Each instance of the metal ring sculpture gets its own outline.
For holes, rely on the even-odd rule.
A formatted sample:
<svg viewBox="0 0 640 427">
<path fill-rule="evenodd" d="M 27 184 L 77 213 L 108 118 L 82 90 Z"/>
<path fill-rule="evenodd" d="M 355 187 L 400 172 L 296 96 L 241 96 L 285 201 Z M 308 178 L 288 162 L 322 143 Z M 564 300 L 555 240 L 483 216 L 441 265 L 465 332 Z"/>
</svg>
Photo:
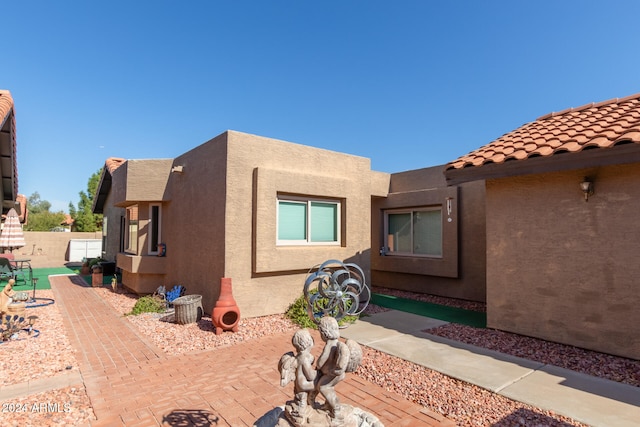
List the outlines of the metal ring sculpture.
<svg viewBox="0 0 640 427">
<path fill-rule="evenodd" d="M 364 311 L 369 304 L 371 293 L 369 288 L 365 281 L 365 277 L 361 268 L 355 264 L 342 262 L 337 260 L 329 260 L 313 267 L 309 271 L 304 286 L 304 295 L 307 305 L 307 310 L 310 317 L 315 323 L 319 323 L 319 319 L 327 315 L 339 320 L 346 316 L 358 315 Z"/>
</svg>

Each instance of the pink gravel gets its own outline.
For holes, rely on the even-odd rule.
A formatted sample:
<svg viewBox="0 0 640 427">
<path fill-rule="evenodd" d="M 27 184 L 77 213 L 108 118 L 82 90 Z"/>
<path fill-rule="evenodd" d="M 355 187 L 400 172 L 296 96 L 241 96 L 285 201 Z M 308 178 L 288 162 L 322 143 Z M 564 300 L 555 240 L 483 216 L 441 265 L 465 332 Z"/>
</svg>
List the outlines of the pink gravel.
<svg viewBox="0 0 640 427">
<path fill-rule="evenodd" d="M 579 422 L 514 401 L 431 370 L 368 348 L 364 348 L 364 362 L 355 374 L 439 413 L 463 426 L 584 426 Z M 638 386 L 639 382 L 640 362 L 496 331 L 477 329 L 459 325 L 448 324 L 428 331 L 430 333 L 519 356 Z M 40 337 L 18 341 L 11 341 L 0 345 L 0 385 L 10 385 L 41 378 L 48 378 L 66 371 L 79 369 L 76 357 L 69 344 L 57 304 L 31 309 L 39 317 L 35 328 L 40 330 Z M 282 315 L 268 316 L 241 320 L 238 334 L 214 335 L 209 316 L 195 324 L 179 325 L 163 321 L 164 314 L 147 314 L 124 317 L 153 343 L 169 355 L 209 350 L 269 335 L 295 331 L 297 327 Z M 4 411 L 0 416 L 3 425 L 18 426 L 41 426 L 86 425 L 95 419 L 84 386 L 80 385 L 0 402 L 6 409 L 12 403 L 14 407 L 29 408 L 29 412 Z M 138 298 L 126 293 L 115 293 L 106 287 L 93 289 L 122 316 L 130 311 Z M 481 311 L 485 308 L 480 304 L 390 290 L 398 296 L 427 300 Z M 32 412 L 33 404 L 42 402 L 58 403 L 65 411 Z M 384 308 L 372 305 L 366 310 L 368 314 L 384 311 Z M 52 298 L 52 291 L 38 291 L 38 297 Z M 18 359 L 6 356 L 18 354 Z"/>
</svg>

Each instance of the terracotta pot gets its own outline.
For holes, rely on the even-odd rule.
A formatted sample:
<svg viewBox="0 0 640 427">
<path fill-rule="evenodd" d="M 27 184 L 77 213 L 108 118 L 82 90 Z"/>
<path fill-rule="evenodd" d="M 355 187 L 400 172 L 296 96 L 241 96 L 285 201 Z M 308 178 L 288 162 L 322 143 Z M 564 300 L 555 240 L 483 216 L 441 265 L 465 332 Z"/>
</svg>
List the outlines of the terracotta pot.
<svg viewBox="0 0 640 427">
<path fill-rule="evenodd" d="M 232 278 L 221 278 L 221 288 L 219 298 L 212 312 L 212 322 L 217 336 L 227 329 L 233 332 L 238 332 L 238 325 L 240 318 L 240 312 L 236 302 L 232 294 Z"/>
</svg>

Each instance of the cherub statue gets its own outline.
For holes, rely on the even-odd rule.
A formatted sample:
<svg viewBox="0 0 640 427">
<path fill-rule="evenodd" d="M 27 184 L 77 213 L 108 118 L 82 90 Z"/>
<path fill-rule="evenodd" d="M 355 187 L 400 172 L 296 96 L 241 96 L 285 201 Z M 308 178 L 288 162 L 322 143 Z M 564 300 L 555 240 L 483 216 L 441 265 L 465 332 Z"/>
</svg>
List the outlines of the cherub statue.
<svg viewBox="0 0 640 427">
<path fill-rule="evenodd" d="M 281 357 L 278 368 L 281 374 L 281 386 L 286 386 L 289 382 L 294 381 L 294 391 L 295 397 L 291 407 L 292 415 L 296 417 L 303 417 L 308 407 L 312 402 L 309 397 L 309 393 L 315 389 L 315 381 L 317 376 L 317 372 L 313 367 L 314 357 L 310 352 L 314 342 L 310 333 L 306 328 L 296 331 L 292 339 L 292 343 L 298 353 L 294 356 L 293 352 L 286 353 Z"/>
<path fill-rule="evenodd" d="M 345 378 L 346 373 L 355 371 L 362 361 L 362 351 L 359 344 L 353 340 L 347 339 L 345 343 L 340 340 L 340 332 L 337 320 L 332 317 L 324 317 L 319 320 L 318 328 L 325 345 L 313 368 L 314 358 L 311 352 L 314 342 L 309 330 L 305 329 L 298 330 L 291 339 L 297 353 L 291 352 L 285 353 L 279 361 L 278 368 L 281 375 L 281 385 L 285 386 L 293 380 L 295 397 L 293 401 L 288 401 L 279 418 L 277 426 L 298 427 L 333 427 L 358 426 L 384 427 L 382 423 L 372 414 L 347 404 L 341 404 L 334 389 L 337 384 Z M 320 393 L 326 401 L 321 405 L 314 400 Z"/>
<path fill-rule="evenodd" d="M 314 394 L 312 398 L 319 392 L 325 399 L 324 409 L 328 410 L 331 418 L 340 418 L 340 403 L 334 388 L 339 382 L 343 380 L 347 372 L 353 372 L 360 364 L 362 360 L 362 352 L 358 343 L 352 340 L 347 340 L 346 344 L 339 340 L 340 336 L 338 321 L 332 317 L 326 316 L 320 319 L 318 327 L 322 339 L 325 343 L 323 350 L 317 361 L 318 378 Z"/>
</svg>

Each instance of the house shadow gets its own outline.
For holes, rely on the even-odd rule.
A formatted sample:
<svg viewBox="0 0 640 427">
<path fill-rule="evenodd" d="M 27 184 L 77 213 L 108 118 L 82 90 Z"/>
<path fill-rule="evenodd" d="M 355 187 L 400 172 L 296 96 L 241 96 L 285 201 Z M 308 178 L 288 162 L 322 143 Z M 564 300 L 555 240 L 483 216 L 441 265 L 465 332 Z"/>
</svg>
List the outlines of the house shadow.
<svg viewBox="0 0 640 427">
<path fill-rule="evenodd" d="M 72 270 L 77 269 L 79 270 L 82 266 L 83 263 L 82 262 L 78 262 L 70 261 L 71 262 L 66 262 L 64 265 L 65 267 L 70 269 Z"/>
<path fill-rule="evenodd" d="M 206 410 L 194 409 L 182 409 L 178 410 L 174 410 L 163 417 L 163 425 L 166 425 L 174 427 L 205 427 L 218 425 L 220 418 L 211 412 Z"/>
<path fill-rule="evenodd" d="M 69 278 L 70 282 L 75 285 L 83 287 L 91 287 L 91 284 L 86 282 L 82 276 L 78 275 L 70 275 Z"/>
<path fill-rule="evenodd" d="M 546 415 L 523 408 L 520 408 L 493 424 L 492 427 L 506 427 L 521 426 L 534 425 L 545 426 L 568 427 L 573 425 L 547 416 Z M 532 424 L 531 420 L 535 420 Z"/>
</svg>

